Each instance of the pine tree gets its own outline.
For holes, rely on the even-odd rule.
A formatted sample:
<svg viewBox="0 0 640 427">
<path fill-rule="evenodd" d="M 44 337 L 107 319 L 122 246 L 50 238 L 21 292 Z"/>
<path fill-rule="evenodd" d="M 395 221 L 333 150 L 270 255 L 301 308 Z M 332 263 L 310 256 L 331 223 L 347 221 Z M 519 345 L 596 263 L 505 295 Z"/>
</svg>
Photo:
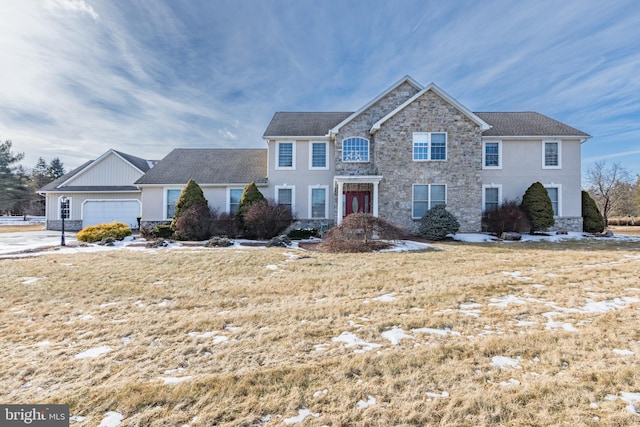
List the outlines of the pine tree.
<svg viewBox="0 0 640 427">
<path fill-rule="evenodd" d="M 31 175 L 31 179 L 33 186 L 36 191 L 51 182 L 52 180 L 49 176 L 49 168 L 45 160 L 40 156 L 35 166 L 32 170 Z"/>
<path fill-rule="evenodd" d="M 51 180 L 52 181 L 64 175 L 65 174 L 65 170 L 63 164 L 60 160 L 60 159 L 56 157 L 50 163 L 47 170 L 47 174 Z"/>
<path fill-rule="evenodd" d="M 18 166 L 14 165 L 23 159 L 24 155 L 23 153 L 14 154 L 11 150 L 12 146 L 12 142 L 8 140 L 0 144 L 0 213 L 4 211 L 10 211 L 22 196 L 23 188 L 23 184 L 21 179 L 16 173 Z"/>
<path fill-rule="evenodd" d="M 201 205 L 208 206 L 208 202 L 205 197 L 201 188 L 193 179 L 190 179 L 182 191 L 180 196 L 176 204 L 176 210 L 170 227 L 175 231 L 176 221 L 192 206 Z"/>
<path fill-rule="evenodd" d="M 584 231 L 590 233 L 601 233 L 605 227 L 604 219 L 597 207 L 596 203 L 587 192 L 583 190 L 582 193 L 582 206 L 583 228 Z"/>
<path fill-rule="evenodd" d="M 241 222 L 248 209 L 250 205 L 259 202 L 265 201 L 263 194 L 259 190 L 254 182 L 253 182 L 244 187 L 240 200 L 237 212 L 237 214 L 240 218 Z"/>
<path fill-rule="evenodd" d="M 528 188 L 523 196 L 521 205 L 527 214 L 531 223 L 531 233 L 547 229 L 555 224 L 553 209 L 553 207 L 547 191 L 540 182 L 535 182 Z"/>
</svg>

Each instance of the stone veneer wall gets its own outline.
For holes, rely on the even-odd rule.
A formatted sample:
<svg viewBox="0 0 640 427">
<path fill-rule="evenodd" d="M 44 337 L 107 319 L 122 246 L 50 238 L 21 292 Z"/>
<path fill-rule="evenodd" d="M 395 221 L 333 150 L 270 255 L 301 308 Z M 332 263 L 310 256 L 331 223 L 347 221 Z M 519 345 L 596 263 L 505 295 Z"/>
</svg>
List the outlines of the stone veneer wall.
<svg viewBox="0 0 640 427">
<path fill-rule="evenodd" d="M 555 222 L 554 226 L 550 227 L 547 231 L 560 231 L 579 232 L 583 231 L 583 217 L 555 217 Z"/>
<path fill-rule="evenodd" d="M 417 231 L 419 221 L 412 219 L 412 184 L 446 184 L 447 209 L 460 221 L 460 232 L 476 232 L 481 230 L 481 207 L 482 203 L 481 164 L 482 155 L 481 130 L 479 126 L 450 104 L 432 91 L 428 91 L 385 123 L 376 134 L 378 173 L 384 177 L 380 184 L 380 197 L 379 210 L 380 216 L 389 219 L 411 231 Z M 413 161 L 413 132 L 447 132 L 447 161 Z"/>
<path fill-rule="evenodd" d="M 82 228 L 82 220 L 71 220 L 65 219 L 65 231 L 80 231 Z M 46 220 L 46 230 L 61 231 L 62 229 L 62 220 Z"/>
</svg>

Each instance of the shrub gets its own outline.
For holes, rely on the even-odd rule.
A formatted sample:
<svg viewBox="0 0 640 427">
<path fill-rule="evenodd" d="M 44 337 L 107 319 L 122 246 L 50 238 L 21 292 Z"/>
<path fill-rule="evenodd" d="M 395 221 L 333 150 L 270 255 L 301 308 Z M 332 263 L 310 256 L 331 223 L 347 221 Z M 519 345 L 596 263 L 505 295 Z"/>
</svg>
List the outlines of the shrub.
<svg viewBox="0 0 640 427">
<path fill-rule="evenodd" d="M 528 188 L 523 196 L 521 206 L 525 211 L 531 223 L 531 227 L 530 232 L 541 231 L 553 226 L 555 222 L 553 215 L 553 207 L 547 191 L 540 182 L 535 182 Z"/>
<path fill-rule="evenodd" d="M 420 219 L 420 223 L 418 231 L 419 235 L 429 240 L 442 240 L 449 234 L 454 234 L 459 230 L 460 226 L 459 222 L 451 213 L 447 211 L 445 205 L 439 205 L 427 211 L 424 216 Z"/>
<path fill-rule="evenodd" d="M 205 240 L 212 236 L 212 226 L 216 214 L 206 205 L 191 205 L 177 220 L 174 225 L 175 233 L 176 238 L 180 240 Z"/>
<path fill-rule="evenodd" d="M 212 228 L 212 235 L 228 236 L 233 238 L 237 237 L 242 234 L 242 224 L 241 224 L 238 216 L 231 213 L 222 213 L 213 219 Z"/>
<path fill-rule="evenodd" d="M 86 227 L 77 233 L 77 239 L 86 242 L 97 242 L 110 237 L 121 241 L 123 238 L 132 234 L 132 232 L 128 225 L 118 222 L 108 224 L 100 224 Z"/>
<path fill-rule="evenodd" d="M 270 203 L 265 200 L 255 202 L 248 206 L 244 215 L 244 225 L 248 236 L 260 239 L 269 239 L 279 235 L 288 227 L 291 225 L 294 219 L 289 207 Z"/>
<path fill-rule="evenodd" d="M 233 245 L 234 243 L 233 241 L 226 237 L 213 237 L 204 245 L 207 247 L 228 247 Z"/>
<path fill-rule="evenodd" d="M 174 234 L 171 224 L 158 224 L 152 229 L 151 233 L 152 237 L 156 238 L 169 239 L 173 238 Z"/>
<path fill-rule="evenodd" d="M 209 205 L 200 187 L 193 179 L 190 179 L 182 191 L 177 202 L 176 201 L 175 212 L 171 225 L 172 229 L 175 231 L 176 224 L 179 218 L 192 206 L 200 205 L 205 207 Z"/>
<path fill-rule="evenodd" d="M 253 182 L 244 187 L 240 200 L 236 214 L 238 216 L 241 223 L 244 224 L 245 215 L 251 205 L 255 203 L 264 201 L 265 199 L 262 193 L 258 189 L 254 181 Z"/>
<path fill-rule="evenodd" d="M 604 219 L 599 211 L 595 202 L 587 192 L 583 190 L 582 193 L 582 207 L 583 227 L 583 231 L 591 233 L 600 233 L 604 231 L 605 227 Z"/>
<path fill-rule="evenodd" d="M 506 201 L 495 210 L 485 211 L 482 218 L 483 230 L 500 235 L 504 232 L 516 232 L 520 233 L 531 229 L 531 224 L 526 213 L 516 200 Z"/>
<path fill-rule="evenodd" d="M 291 240 L 288 236 L 284 235 L 280 235 L 272 238 L 267 242 L 266 247 L 287 247 L 291 245 Z"/>
<path fill-rule="evenodd" d="M 313 237 L 319 237 L 319 233 L 318 229 L 314 228 L 307 228 L 303 229 L 295 229 L 290 231 L 287 235 L 291 240 L 304 240 L 309 239 Z"/>
<path fill-rule="evenodd" d="M 380 218 L 364 213 L 355 213 L 345 217 L 341 224 L 328 230 L 324 236 L 324 241 L 319 245 L 319 249 L 330 252 L 352 253 L 357 252 L 369 252 L 386 248 L 390 246 L 390 243 L 383 240 L 397 240 L 402 234 L 400 229 L 388 222 Z"/>
</svg>

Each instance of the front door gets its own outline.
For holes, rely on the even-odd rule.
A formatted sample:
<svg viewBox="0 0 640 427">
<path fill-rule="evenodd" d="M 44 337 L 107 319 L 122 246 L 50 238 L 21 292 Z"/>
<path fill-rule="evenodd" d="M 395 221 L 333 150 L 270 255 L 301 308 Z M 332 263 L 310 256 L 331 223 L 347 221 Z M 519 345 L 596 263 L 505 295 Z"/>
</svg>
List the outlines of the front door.
<svg viewBox="0 0 640 427">
<path fill-rule="evenodd" d="M 345 191 L 345 216 L 354 213 L 371 213 L 371 202 L 370 191 Z"/>
</svg>

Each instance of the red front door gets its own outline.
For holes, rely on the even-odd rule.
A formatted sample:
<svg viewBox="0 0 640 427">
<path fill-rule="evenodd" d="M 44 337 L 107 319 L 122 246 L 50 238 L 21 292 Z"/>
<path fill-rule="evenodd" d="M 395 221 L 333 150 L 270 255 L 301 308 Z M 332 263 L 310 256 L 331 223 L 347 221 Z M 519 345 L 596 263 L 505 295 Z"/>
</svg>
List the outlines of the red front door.
<svg viewBox="0 0 640 427">
<path fill-rule="evenodd" d="M 371 213 L 370 191 L 345 191 L 345 216 L 346 216 L 352 213 Z"/>
</svg>

